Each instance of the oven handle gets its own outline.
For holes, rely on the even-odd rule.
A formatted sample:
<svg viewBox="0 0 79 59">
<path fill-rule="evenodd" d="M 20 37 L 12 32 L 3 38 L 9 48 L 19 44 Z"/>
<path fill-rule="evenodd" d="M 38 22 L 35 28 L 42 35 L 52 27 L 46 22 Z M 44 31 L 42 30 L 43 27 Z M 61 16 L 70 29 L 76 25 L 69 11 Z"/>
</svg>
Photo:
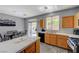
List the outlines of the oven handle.
<svg viewBox="0 0 79 59">
<path fill-rule="evenodd" d="M 76 45 L 69 37 L 68 41 L 74 46 L 76 46 Z"/>
</svg>

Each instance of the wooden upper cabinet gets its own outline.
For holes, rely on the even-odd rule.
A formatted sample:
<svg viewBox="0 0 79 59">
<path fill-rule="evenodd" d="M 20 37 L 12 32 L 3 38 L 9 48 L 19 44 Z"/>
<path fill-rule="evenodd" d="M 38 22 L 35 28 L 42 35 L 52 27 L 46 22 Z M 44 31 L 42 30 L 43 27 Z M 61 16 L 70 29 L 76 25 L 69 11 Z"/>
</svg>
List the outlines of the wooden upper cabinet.
<svg viewBox="0 0 79 59">
<path fill-rule="evenodd" d="M 74 16 L 64 16 L 66 17 L 62 17 L 62 28 L 74 28 Z"/>
<path fill-rule="evenodd" d="M 75 14 L 74 19 L 74 28 L 79 28 L 79 12 Z"/>
<path fill-rule="evenodd" d="M 45 24 L 44 25 L 44 20 L 42 18 L 40 21 L 40 28 L 44 28 Z"/>
</svg>

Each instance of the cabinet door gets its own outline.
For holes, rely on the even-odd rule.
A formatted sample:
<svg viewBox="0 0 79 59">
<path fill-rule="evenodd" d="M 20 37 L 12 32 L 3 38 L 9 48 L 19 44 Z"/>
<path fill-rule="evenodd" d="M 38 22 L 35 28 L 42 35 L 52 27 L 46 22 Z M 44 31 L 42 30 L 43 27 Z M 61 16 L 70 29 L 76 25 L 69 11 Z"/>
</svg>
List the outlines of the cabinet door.
<svg viewBox="0 0 79 59">
<path fill-rule="evenodd" d="M 40 21 L 40 28 L 44 28 L 44 20 L 42 18 Z"/>
<path fill-rule="evenodd" d="M 50 39 L 49 40 L 51 45 L 56 45 L 56 35 L 52 34 L 50 34 Z"/>
<path fill-rule="evenodd" d="M 57 35 L 57 46 L 65 48 L 68 48 L 67 41 L 68 37 L 66 36 L 61 35 Z"/>
<path fill-rule="evenodd" d="M 64 16 L 66 17 L 62 17 L 62 28 L 74 28 L 74 16 Z"/>
<path fill-rule="evenodd" d="M 49 38 L 49 34 L 47 33 L 45 33 L 45 43 L 49 43 L 48 44 L 50 43 Z"/>
<path fill-rule="evenodd" d="M 36 53 L 40 53 L 40 40 L 39 38 L 36 42 Z"/>
<path fill-rule="evenodd" d="M 74 19 L 74 28 L 79 28 L 79 12 L 75 14 Z"/>
<path fill-rule="evenodd" d="M 45 43 L 51 44 L 52 45 L 56 45 L 56 35 L 52 34 L 46 34 L 45 37 Z"/>
<path fill-rule="evenodd" d="M 24 50 L 25 53 L 35 53 L 36 51 L 36 50 L 35 46 L 36 48 L 35 43 L 33 43 L 33 44 L 29 46 L 29 47 Z"/>
</svg>

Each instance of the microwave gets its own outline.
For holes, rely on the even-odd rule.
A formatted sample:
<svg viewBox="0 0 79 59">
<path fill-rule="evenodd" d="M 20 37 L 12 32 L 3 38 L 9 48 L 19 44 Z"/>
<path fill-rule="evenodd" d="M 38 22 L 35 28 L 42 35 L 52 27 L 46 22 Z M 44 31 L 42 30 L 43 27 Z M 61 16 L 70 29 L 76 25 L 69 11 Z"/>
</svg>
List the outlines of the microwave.
<svg viewBox="0 0 79 59">
<path fill-rule="evenodd" d="M 74 30 L 73 34 L 78 35 L 79 35 L 79 29 L 74 29 Z"/>
</svg>

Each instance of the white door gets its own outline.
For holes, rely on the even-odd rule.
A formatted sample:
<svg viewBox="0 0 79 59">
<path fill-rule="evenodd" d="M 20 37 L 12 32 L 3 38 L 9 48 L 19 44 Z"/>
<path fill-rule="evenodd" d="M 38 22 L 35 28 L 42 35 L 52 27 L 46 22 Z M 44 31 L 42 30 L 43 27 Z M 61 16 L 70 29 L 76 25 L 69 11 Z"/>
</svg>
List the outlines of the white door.
<svg viewBox="0 0 79 59">
<path fill-rule="evenodd" d="M 31 36 L 31 23 L 28 23 L 28 36 Z"/>
<path fill-rule="evenodd" d="M 28 35 L 29 37 L 33 37 L 36 36 L 36 27 L 37 23 L 35 22 L 31 22 L 29 23 L 28 24 Z"/>
</svg>

